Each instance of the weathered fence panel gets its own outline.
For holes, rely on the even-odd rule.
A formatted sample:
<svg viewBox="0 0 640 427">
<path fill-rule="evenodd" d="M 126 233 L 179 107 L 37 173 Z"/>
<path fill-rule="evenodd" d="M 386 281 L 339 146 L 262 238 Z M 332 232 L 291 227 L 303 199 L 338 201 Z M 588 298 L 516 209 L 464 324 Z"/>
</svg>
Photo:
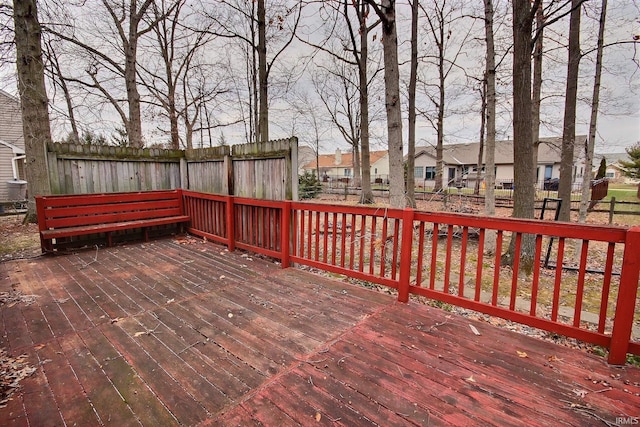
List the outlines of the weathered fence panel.
<svg viewBox="0 0 640 427">
<path fill-rule="evenodd" d="M 243 197 L 274 200 L 297 200 L 298 186 L 297 167 L 293 169 L 292 165 L 297 165 L 298 160 L 297 145 L 297 138 L 272 141 L 262 143 L 236 145 L 232 147 L 233 169 L 233 195 Z"/>
<path fill-rule="evenodd" d="M 55 143 L 48 146 L 48 165 L 53 194 L 80 194 L 160 190 L 180 188 L 215 194 L 239 196 L 273 200 L 297 200 L 298 185 L 297 168 L 298 155 L 297 138 L 291 138 L 260 143 L 187 150 L 143 149 L 98 145 Z"/>
<path fill-rule="evenodd" d="M 181 150 L 147 149 L 136 149 L 127 147 L 102 146 L 60 143 L 48 145 L 48 165 L 53 194 L 77 194 L 175 189 L 181 187 L 180 163 L 183 155 Z"/>
<path fill-rule="evenodd" d="M 189 189 L 208 193 L 230 195 L 230 185 L 231 151 L 230 146 L 224 146 L 222 147 L 216 147 L 187 150 L 185 152 L 189 185 Z"/>
</svg>

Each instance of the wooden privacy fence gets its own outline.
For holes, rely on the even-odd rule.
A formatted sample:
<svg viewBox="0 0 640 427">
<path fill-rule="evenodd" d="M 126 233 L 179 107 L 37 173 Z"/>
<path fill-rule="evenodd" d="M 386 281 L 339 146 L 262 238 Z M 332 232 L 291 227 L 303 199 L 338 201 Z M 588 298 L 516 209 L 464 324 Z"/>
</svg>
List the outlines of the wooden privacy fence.
<svg viewBox="0 0 640 427">
<path fill-rule="evenodd" d="M 155 148 L 138 149 L 127 147 L 57 143 L 48 145 L 47 156 L 50 180 L 53 194 L 81 194 L 160 190 L 181 188 L 212 193 L 275 200 L 297 200 L 298 178 L 297 174 L 298 154 L 297 138 L 292 138 L 259 143 L 186 150 L 170 150 Z"/>
<path fill-rule="evenodd" d="M 401 210 L 380 207 L 342 206 L 297 202 L 264 201 L 183 191 L 185 211 L 191 218 L 190 232 L 227 245 L 230 250 L 238 247 L 280 259 L 284 267 L 297 263 L 397 289 L 399 301 L 406 302 L 411 293 L 571 337 L 608 348 L 610 364 L 624 364 L 627 353 L 640 355 L 640 343 L 632 339 L 640 266 L 640 227 L 625 228 L 502 218 L 489 218 L 460 214 L 419 212 L 412 209 Z M 534 252 L 532 270 L 529 275 L 522 272 L 519 264 L 528 243 Z M 514 268 L 501 265 L 501 254 L 514 238 Z M 485 249 L 495 240 L 495 255 L 485 255 Z M 545 268 L 542 261 L 548 251 L 550 260 Z"/>
</svg>

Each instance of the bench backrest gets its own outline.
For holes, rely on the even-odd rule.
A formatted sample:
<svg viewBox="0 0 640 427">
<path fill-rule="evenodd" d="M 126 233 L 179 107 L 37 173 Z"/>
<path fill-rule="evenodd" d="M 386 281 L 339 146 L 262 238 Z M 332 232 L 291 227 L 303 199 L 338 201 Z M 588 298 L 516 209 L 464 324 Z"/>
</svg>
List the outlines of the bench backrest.
<svg viewBox="0 0 640 427">
<path fill-rule="evenodd" d="M 36 196 L 39 229 L 43 230 L 77 226 L 103 224 L 184 215 L 183 203 L 181 189 L 167 190 L 136 192 L 95 194 Z"/>
</svg>

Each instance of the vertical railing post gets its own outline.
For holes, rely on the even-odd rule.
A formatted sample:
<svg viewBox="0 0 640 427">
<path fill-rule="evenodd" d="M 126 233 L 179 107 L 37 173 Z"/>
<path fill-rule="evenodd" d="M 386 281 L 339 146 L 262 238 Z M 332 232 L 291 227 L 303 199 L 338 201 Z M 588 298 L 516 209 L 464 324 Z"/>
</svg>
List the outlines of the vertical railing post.
<svg viewBox="0 0 640 427">
<path fill-rule="evenodd" d="M 624 254 L 614 321 L 608 360 L 608 364 L 621 365 L 625 363 L 628 348 L 631 335 L 637 296 L 638 282 L 640 275 L 640 235 L 640 227 L 636 226 L 629 229 L 626 236 Z"/>
<path fill-rule="evenodd" d="M 415 210 L 407 207 L 403 212 L 401 226 L 401 232 L 402 238 L 400 252 L 400 269 L 398 291 L 398 302 L 408 303 L 410 280 L 412 253 L 413 222 L 414 220 Z"/>
<path fill-rule="evenodd" d="M 290 240 L 291 232 L 290 234 L 291 226 L 291 211 L 292 205 L 291 201 L 285 201 L 282 208 L 281 223 L 281 231 L 280 235 L 281 243 L 281 251 L 282 255 L 281 264 L 282 268 L 288 268 L 290 265 L 290 250 L 291 244 Z"/>
<path fill-rule="evenodd" d="M 228 249 L 230 252 L 235 250 L 235 235 L 234 212 L 234 196 L 226 196 L 226 222 L 227 228 L 226 232 L 227 236 Z"/>
</svg>

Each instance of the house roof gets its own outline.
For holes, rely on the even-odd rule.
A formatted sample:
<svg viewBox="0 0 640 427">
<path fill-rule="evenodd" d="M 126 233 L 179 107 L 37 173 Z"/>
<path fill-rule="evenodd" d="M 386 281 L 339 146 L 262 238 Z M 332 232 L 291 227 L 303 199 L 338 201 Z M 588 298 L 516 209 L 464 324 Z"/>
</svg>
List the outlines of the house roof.
<svg viewBox="0 0 640 427">
<path fill-rule="evenodd" d="M 353 153 L 340 153 L 339 157 L 341 161 L 337 161 L 338 156 L 336 152 L 335 154 L 321 154 L 318 159 L 319 168 L 353 168 Z M 389 153 L 385 150 L 380 151 L 370 151 L 370 164 L 372 165 Z M 315 159 L 305 165 L 305 169 L 316 169 L 316 161 Z"/>
<path fill-rule="evenodd" d="M 11 99 L 12 100 L 16 102 L 19 102 L 19 100 L 16 96 L 12 95 L 9 93 L 1 89 L 0 90 L 0 95 L 4 96 Z"/>
<path fill-rule="evenodd" d="M 594 155 L 593 165 L 595 169 L 598 167 L 603 157 L 604 158 L 607 166 L 611 166 L 615 164 L 619 164 L 621 160 L 625 161 L 629 161 L 629 157 L 628 153 L 624 152 L 622 153 L 598 153 Z"/>
<path fill-rule="evenodd" d="M 25 152 L 25 150 L 15 145 L 9 143 L 2 140 L 0 140 L 0 145 L 2 145 L 7 147 L 11 149 L 14 154 L 24 154 Z"/>
<path fill-rule="evenodd" d="M 473 143 L 451 144 L 443 145 L 443 160 L 445 164 L 456 165 L 472 165 L 477 164 L 479 145 L 478 141 Z M 540 138 L 541 143 L 538 150 L 538 164 L 551 163 L 558 163 L 560 160 L 562 137 L 550 137 L 548 138 Z M 513 140 L 501 140 L 495 142 L 495 164 L 513 164 L 514 154 Z M 416 147 L 416 158 L 422 155 L 429 156 L 436 159 L 436 150 L 434 146 L 425 146 L 423 147 Z M 578 154 L 582 148 L 581 144 L 576 143 L 575 149 L 575 153 Z M 581 141 L 587 138 L 583 135 L 577 135 L 575 141 Z"/>
</svg>

